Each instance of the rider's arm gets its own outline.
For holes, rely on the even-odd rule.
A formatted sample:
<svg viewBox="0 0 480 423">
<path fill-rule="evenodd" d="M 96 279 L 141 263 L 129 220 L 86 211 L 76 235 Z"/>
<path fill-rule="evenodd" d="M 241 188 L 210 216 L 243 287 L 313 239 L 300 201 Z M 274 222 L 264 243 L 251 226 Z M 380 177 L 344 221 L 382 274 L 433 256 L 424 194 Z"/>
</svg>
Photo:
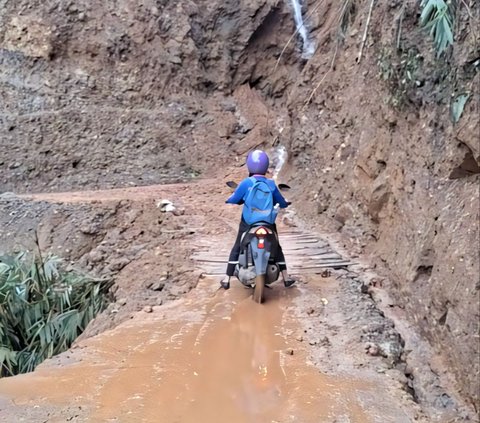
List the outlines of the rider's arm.
<svg viewBox="0 0 480 423">
<path fill-rule="evenodd" d="M 248 189 L 251 184 L 248 179 L 244 179 L 236 189 L 235 191 L 226 201 L 227 204 L 242 204 L 245 195 Z"/>
<path fill-rule="evenodd" d="M 282 195 L 279 190 L 277 186 L 275 184 L 275 188 L 272 193 L 273 196 L 273 200 L 274 204 L 279 204 L 280 208 L 284 208 L 288 207 L 289 204 Z"/>
</svg>

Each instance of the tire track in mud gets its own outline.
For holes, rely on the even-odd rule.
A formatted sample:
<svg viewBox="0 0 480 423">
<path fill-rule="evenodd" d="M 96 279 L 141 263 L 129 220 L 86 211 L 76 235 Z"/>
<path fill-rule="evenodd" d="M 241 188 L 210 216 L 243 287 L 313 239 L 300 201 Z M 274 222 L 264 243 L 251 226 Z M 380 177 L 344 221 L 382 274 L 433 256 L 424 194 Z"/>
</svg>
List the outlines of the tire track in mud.
<svg viewBox="0 0 480 423">
<path fill-rule="evenodd" d="M 301 272 L 302 280 L 294 289 L 285 289 L 278 283 L 268 290 L 266 304 L 259 305 L 250 300 L 250 291 L 237 284 L 226 292 L 217 290 L 218 280 L 209 276 L 201 279 L 196 288 L 181 299 L 154 308 L 152 313 L 141 312 L 114 329 L 81 341 L 71 350 L 41 365 L 34 373 L 0 380 L 0 415 L 5 422 L 13 416 L 36 422 L 43 418 L 47 421 L 187 422 L 298 422 L 303 423 L 334 422 L 410 422 L 415 417 L 421 422 L 419 410 L 399 384 L 378 370 L 386 367 L 384 358 L 366 356 L 357 332 L 346 323 L 350 317 L 342 303 L 353 300 L 333 277 L 323 278 L 317 274 L 325 269 L 302 269 L 302 263 L 318 260 L 324 252 L 331 258 L 334 254 L 317 235 L 290 228 L 279 234 L 289 262 Z M 212 205 L 221 203 L 220 196 L 191 185 L 123 189 L 99 192 L 35 195 L 34 200 L 85 202 L 100 201 L 117 201 L 134 196 L 139 201 L 157 199 L 166 193 L 175 195 L 187 207 L 194 207 L 198 214 L 200 231 L 192 245 L 225 245 L 225 238 L 233 239 L 228 223 L 235 219 L 233 210 L 218 212 L 225 226 L 218 231 L 218 220 L 211 219 Z M 355 316 L 361 323 L 369 324 L 369 316 L 360 313 Z M 218 181 L 203 182 L 201 187 L 211 183 L 218 185 Z M 305 248 L 313 255 L 305 259 Z"/>
</svg>

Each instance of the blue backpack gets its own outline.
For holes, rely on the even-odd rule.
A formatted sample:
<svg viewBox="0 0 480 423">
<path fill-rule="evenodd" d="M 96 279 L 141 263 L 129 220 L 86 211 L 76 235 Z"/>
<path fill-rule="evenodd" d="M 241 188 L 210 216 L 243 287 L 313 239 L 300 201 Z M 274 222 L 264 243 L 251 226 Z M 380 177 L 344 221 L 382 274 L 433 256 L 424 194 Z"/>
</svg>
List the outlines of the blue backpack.
<svg viewBox="0 0 480 423">
<path fill-rule="evenodd" d="M 274 224 L 277 216 L 278 212 L 274 207 L 272 190 L 265 180 L 258 180 L 254 177 L 250 177 L 253 185 L 247 194 L 244 203 L 243 211 L 242 215 L 247 224 L 252 225 L 259 222 L 263 222 L 271 224 Z"/>
</svg>

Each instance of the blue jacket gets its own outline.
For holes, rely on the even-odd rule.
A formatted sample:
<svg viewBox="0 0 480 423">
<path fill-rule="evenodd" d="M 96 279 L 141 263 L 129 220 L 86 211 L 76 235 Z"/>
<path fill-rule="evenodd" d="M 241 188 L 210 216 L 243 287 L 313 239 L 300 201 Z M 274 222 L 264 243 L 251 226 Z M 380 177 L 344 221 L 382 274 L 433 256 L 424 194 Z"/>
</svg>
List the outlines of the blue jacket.
<svg viewBox="0 0 480 423">
<path fill-rule="evenodd" d="M 226 201 L 227 204 L 242 204 L 247 196 L 248 192 L 254 184 L 250 178 L 245 178 L 238 186 L 235 191 Z M 259 175 L 253 175 L 258 180 L 265 180 L 272 190 L 273 200 L 274 204 L 279 204 L 280 208 L 285 208 L 289 206 L 287 202 L 280 192 L 274 181 L 263 176 Z"/>
</svg>

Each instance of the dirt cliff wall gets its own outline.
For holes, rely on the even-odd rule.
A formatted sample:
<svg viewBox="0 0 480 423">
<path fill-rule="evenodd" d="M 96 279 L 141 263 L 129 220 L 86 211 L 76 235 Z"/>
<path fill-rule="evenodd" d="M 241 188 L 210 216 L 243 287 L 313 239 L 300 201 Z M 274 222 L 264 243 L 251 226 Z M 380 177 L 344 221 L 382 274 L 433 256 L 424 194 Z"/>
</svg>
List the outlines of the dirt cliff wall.
<svg viewBox="0 0 480 423">
<path fill-rule="evenodd" d="M 384 283 L 454 371 L 463 394 L 478 404 L 479 357 L 479 163 L 480 155 L 478 44 L 474 38 L 478 30 L 479 8 L 459 10 L 455 48 L 444 58 L 436 59 L 430 37 L 418 28 L 418 4 L 410 2 L 380 2 L 373 10 L 361 61 L 358 61 L 370 2 L 357 2 L 348 20 L 344 41 L 337 44 L 338 26 L 333 26 L 320 42 L 316 55 L 305 67 L 296 88 L 291 91 L 289 107 L 292 128 L 282 138 L 290 150 L 290 174 L 293 184 L 303 187 L 303 193 L 296 198 L 304 215 L 329 227 L 336 226 L 359 252 L 368 254 L 387 277 Z M 454 126 L 451 119 L 451 102 L 465 92 L 470 96 L 460 121 Z M 338 7 L 332 1 L 325 12 L 337 15 Z"/>
<path fill-rule="evenodd" d="M 279 0 L 210 2 L 148 0 L 140 3 L 131 0 L 62 2 L 46 1 L 0 1 L 0 143 L 4 152 L 0 157 L 0 190 L 21 192 L 69 189 L 80 186 L 103 187 L 136 184 L 149 184 L 186 178 L 211 169 L 211 164 L 230 154 L 254 127 L 237 107 L 237 101 L 233 94 L 235 88 L 246 83 L 256 84 L 256 73 L 263 74 L 260 57 L 287 40 L 294 28 L 288 12 Z M 284 24 L 288 31 L 275 31 Z M 284 68 L 283 81 L 289 75 Z"/>
</svg>

